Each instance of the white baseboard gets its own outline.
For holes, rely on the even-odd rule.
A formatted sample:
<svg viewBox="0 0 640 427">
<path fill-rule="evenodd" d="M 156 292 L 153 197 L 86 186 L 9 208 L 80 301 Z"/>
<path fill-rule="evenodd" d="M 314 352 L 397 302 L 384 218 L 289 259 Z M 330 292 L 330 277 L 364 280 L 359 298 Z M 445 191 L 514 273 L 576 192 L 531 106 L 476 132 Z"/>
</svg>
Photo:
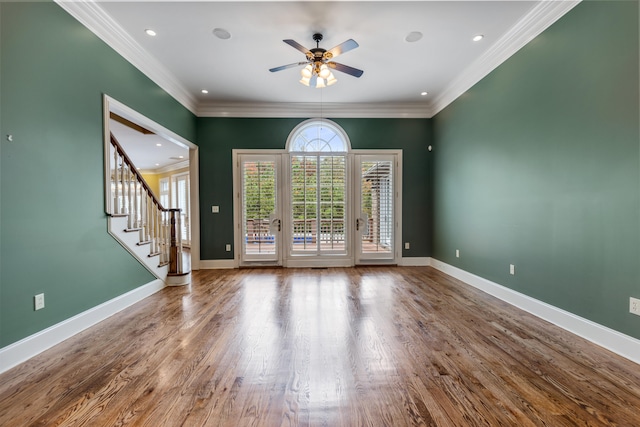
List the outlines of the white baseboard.
<svg viewBox="0 0 640 427">
<path fill-rule="evenodd" d="M 427 257 L 402 257 L 399 266 L 429 266 L 431 261 L 431 258 Z"/>
<path fill-rule="evenodd" d="M 162 280 L 157 279 L 117 297 L 34 334 L 8 346 L 0 349 L 0 373 L 4 372 L 90 327 L 164 288 L 165 284 Z"/>
<path fill-rule="evenodd" d="M 340 260 L 333 259 L 329 260 L 323 259 L 319 260 L 315 259 L 311 260 L 302 257 L 299 259 L 287 260 L 286 267 L 296 268 L 311 267 L 350 267 L 354 265 L 352 259 Z M 238 267 L 234 260 L 199 260 L 199 269 L 232 269 Z M 399 264 L 401 266 L 429 266 L 432 258 L 426 257 L 402 257 Z"/>
<path fill-rule="evenodd" d="M 221 260 L 199 260 L 199 269 L 232 269 L 236 268 L 235 260 L 231 259 L 225 259 Z"/>
<path fill-rule="evenodd" d="M 590 341 L 632 361 L 640 364 L 640 340 L 634 338 L 546 303 L 533 298 L 435 259 L 431 259 L 430 265 L 438 270 L 502 300 Z"/>
</svg>

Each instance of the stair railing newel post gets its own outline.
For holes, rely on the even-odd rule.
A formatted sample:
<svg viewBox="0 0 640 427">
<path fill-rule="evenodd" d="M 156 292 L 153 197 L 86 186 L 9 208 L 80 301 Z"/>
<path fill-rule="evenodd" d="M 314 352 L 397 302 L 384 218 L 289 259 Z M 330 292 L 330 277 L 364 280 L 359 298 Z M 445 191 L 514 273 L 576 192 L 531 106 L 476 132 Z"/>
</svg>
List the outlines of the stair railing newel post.
<svg viewBox="0 0 640 427">
<path fill-rule="evenodd" d="M 181 227 L 181 209 L 172 208 L 174 209 L 169 209 L 170 224 L 169 231 L 170 236 L 169 255 L 169 269 L 168 274 L 170 275 L 183 274 L 182 261 L 182 252 Z"/>
<path fill-rule="evenodd" d="M 163 215 L 164 225 L 163 230 L 164 234 L 163 245 L 163 251 L 165 264 L 170 262 L 169 253 L 170 240 L 169 235 L 169 230 L 170 226 L 169 221 L 170 221 L 169 214 L 169 210 L 163 210 Z"/>
</svg>

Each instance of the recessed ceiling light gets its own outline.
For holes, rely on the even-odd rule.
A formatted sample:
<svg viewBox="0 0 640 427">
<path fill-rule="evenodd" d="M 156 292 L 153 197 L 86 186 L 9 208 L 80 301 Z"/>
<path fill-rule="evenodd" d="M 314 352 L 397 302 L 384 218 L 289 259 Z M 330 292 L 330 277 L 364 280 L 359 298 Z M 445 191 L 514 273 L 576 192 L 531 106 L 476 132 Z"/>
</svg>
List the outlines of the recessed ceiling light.
<svg viewBox="0 0 640 427">
<path fill-rule="evenodd" d="M 226 30 L 221 28 L 216 28 L 213 30 L 213 34 L 220 39 L 226 40 L 230 38 L 231 38 L 231 34 Z"/>
<path fill-rule="evenodd" d="M 160 164 L 158 163 L 156 163 L 155 166 L 160 166 Z"/>
<path fill-rule="evenodd" d="M 157 147 L 161 147 L 163 145 L 161 143 L 157 143 L 156 145 Z"/>
<path fill-rule="evenodd" d="M 428 95 L 428 92 L 424 91 L 420 93 L 421 96 L 425 96 Z"/>
<path fill-rule="evenodd" d="M 146 29 L 145 32 L 147 35 L 152 36 L 156 36 L 157 34 L 154 30 L 150 29 Z"/>
<path fill-rule="evenodd" d="M 200 91 L 204 94 L 208 94 L 209 93 L 208 90 L 204 89 L 203 89 Z"/>
<path fill-rule="evenodd" d="M 412 31 L 414 32 L 410 32 L 405 38 L 405 41 L 410 42 L 415 42 L 419 40 L 423 37 L 423 34 L 421 32 L 417 31 Z"/>
<path fill-rule="evenodd" d="M 185 157 L 181 155 L 180 154 L 179 158 L 182 159 Z"/>
<path fill-rule="evenodd" d="M 484 35 L 477 35 L 475 36 L 474 36 L 472 40 L 476 42 L 482 40 L 484 37 Z"/>
</svg>

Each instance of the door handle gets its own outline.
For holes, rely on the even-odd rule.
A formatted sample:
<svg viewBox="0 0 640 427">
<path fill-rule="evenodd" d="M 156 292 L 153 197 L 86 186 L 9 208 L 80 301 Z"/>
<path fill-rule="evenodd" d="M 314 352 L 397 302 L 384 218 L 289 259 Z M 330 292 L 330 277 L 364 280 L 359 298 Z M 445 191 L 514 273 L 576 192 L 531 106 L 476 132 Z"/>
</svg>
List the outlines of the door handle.
<svg viewBox="0 0 640 427">
<path fill-rule="evenodd" d="M 281 230 L 281 220 L 279 219 L 276 219 L 272 220 L 272 222 L 273 225 L 277 225 L 277 231 L 280 232 Z"/>
<path fill-rule="evenodd" d="M 359 231 L 360 225 L 360 218 L 357 218 L 356 221 L 356 231 Z"/>
</svg>

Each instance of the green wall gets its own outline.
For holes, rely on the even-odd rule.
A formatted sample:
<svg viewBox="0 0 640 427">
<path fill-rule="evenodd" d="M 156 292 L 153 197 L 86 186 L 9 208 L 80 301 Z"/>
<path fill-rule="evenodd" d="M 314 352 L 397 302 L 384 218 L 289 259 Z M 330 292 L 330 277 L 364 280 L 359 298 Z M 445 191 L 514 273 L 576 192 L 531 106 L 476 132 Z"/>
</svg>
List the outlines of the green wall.
<svg viewBox="0 0 640 427">
<path fill-rule="evenodd" d="M 629 313 L 629 296 L 640 298 L 640 179 L 638 2 L 590 2 L 583 2 L 434 118 L 434 257 L 445 262 L 634 337 L 640 338 L 640 318 Z M 516 275 L 509 275 L 509 263 L 515 264 Z M 460 258 L 455 257 L 455 249 L 461 250 Z"/>
<path fill-rule="evenodd" d="M 288 135 L 304 119 L 198 118 L 197 133 L 200 161 L 201 253 L 202 260 L 234 258 L 231 252 L 225 252 L 225 244 L 233 241 L 232 149 L 284 149 Z M 348 134 L 353 149 L 403 149 L 403 241 L 411 241 L 411 250 L 403 250 L 404 257 L 428 257 L 431 252 L 429 186 L 429 175 L 431 168 L 431 155 L 426 149 L 432 142 L 432 131 L 431 120 L 425 119 L 334 119 Z M 220 205 L 220 214 L 211 214 L 211 205 Z"/>
<path fill-rule="evenodd" d="M 188 111 L 58 6 L 48 2 L 0 2 L 1 35 L 0 84 L 1 133 L 0 196 L 0 347 L 5 346 L 151 281 L 153 277 L 107 233 L 107 219 L 104 212 L 102 93 L 109 95 L 191 141 L 195 141 L 195 117 Z M 33 295 L 45 293 L 45 308 L 36 312 L 33 308 Z M 7 134 L 13 135 L 13 142 L 6 141 Z"/>
</svg>

